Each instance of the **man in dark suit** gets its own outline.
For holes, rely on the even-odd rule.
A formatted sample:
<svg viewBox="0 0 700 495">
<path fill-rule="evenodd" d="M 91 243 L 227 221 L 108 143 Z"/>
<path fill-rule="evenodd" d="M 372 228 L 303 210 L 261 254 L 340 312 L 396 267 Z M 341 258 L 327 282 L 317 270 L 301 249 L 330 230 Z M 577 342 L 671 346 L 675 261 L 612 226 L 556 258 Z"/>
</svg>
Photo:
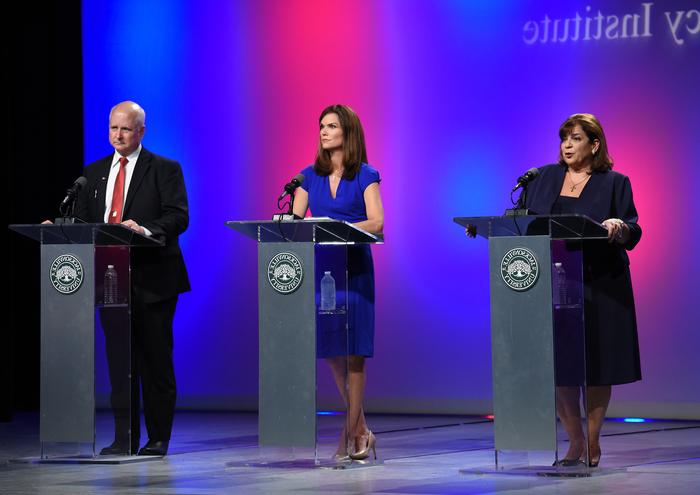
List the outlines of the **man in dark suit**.
<svg viewBox="0 0 700 495">
<path fill-rule="evenodd" d="M 142 147 L 141 142 L 145 132 L 145 112 L 137 103 L 127 101 L 118 104 L 111 111 L 109 121 L 109 138 L 115 152 L 87 166 L 83 172 L 88 182 L 77 199 L 75 215 L 89 222 L 118 223 L 162 242 L 162 247 L 131 248 L 131 379 L 129 383 L 128 373 L 118 373 L 118 346 L 111 346 L 110 317 L 107 311 L 100 316 L 105 333 L 112 391 L 112 406 L 115 413 L 115 442 L 101 451 L 102 455 L 134 453 L 139 446 L 139 380 L 142 388 L 145 421 L 149 439 L 138 455 L 166 455 L 171 434 L 176 397 L 176 386 L 172 355 L 173 347 L 173 320 L 179 294 L 191 288 L 177 237 L 186 230 L 189 221 L 187 195 L 181 167 L 177 162 L 156 155 Z M 131 389 L 130 407 L 131 435 L 129 439 L 129 423 L 119 411 L 114 398 L 128 393 L 129 384 Z"/>
</svg>

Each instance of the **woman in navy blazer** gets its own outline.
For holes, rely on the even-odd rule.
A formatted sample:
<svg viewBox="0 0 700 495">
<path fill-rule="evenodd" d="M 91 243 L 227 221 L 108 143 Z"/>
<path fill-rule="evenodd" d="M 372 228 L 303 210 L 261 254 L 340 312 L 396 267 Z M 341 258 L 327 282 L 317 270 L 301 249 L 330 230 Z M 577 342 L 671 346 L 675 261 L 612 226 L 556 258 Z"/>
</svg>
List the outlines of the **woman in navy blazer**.
<svg viewBox="0 0 700 495">
<path fill-rule="evenodd" d="M 603 225 L 608 231 L 608 240 L 584 240 L 583 254 L 584 276 L 584 312 L 586 339 L 587 408 L 589 463 L 593 468 L 598 465 L 601 454 L 599 438 L 611 394 L 611 385 L 634 382 L 641 379 L 641 371 L 634 300 L 627 251 L 635 247 L 642 236 L 629 178 L 612 170 L 613 163 L 608 153 L 606 138 L 598 120 L 592 114 L 573 114 L 559 128 L 560 144 L 560 158 L 558 163 L 541 167 L 539 177 L 529 185 L 525 206 L 539 214 L 573 213 L 586 215 Z M 557 386 L 557 410 L 570 441 L 568 452 L 560 464 L 567 466 L 576 465 L 585 453 L 585 437 L 581 424 L 579 387 Z"/>
</svg>

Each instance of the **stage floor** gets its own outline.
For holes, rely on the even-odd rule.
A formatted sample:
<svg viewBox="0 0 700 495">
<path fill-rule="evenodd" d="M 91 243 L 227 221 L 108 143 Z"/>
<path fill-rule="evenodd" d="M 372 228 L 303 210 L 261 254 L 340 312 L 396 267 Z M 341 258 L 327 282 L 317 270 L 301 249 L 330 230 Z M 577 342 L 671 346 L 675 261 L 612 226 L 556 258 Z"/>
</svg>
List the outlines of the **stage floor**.
<svg viewBox="0 0 700 495">
<path fill-rule="evenodd" d="M 368 422 L 376 434 L 379 462 L 372 461 L 355 469 L 340 469 L 245 466 L 259 459 L 256 434 L 257 420 L 254 413 L 177 412 L 169 456 L 151 462 L 116 465 L 56 464 L 16 463 L 15 459 L 39 456 L 38 415 L 19 413 L 12 423 L 0 423 L 0 494 L 37 494 L 66 495 L 71 494 L 271 494 L 280 493 L 337 495 L 371 493 L 420 495 L 493 493 L 576 494 L 602 493 L 619 494 L 700 494 L 700 422 L 655 422 L 638 424 L 608 421 L 604 428 L 601 466 L 595 476 L 584 478 L 556 478 L 537 476 L 491 474 L 462 474 L 459 470 L 487 468 L 493 464 L 493 424 L 484 418 L 459 416 L 368 415 Z M 319 437 L 324 455 L 332 454 L 337 436 L 336 424 L 342 417 L 319 417 Z M 110 428 L 110 420 L 107 415 L 99 415 L 98 430 Z"/>
</svg>

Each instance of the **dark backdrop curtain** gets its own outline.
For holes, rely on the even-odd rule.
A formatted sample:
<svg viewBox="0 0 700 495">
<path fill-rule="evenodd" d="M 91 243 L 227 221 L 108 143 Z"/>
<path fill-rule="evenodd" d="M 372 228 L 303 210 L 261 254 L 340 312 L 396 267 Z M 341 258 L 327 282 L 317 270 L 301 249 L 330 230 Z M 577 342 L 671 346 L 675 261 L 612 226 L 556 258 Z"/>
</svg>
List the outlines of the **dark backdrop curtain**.
<svg viewBox="0 0 700 495">
<path fill-rule="evenodd" d="M 34 223 L 57 216 L 57 208 L 66 190 L 81 173 L 83 160 L 82 69 L 81 36 L 81 6 L 78 0 L 57 0 L 50 3 L 14 2 L 11 9 L 4 9 L 2 25 L 2 45 L 3 111 L 6 131 L 2 132 L 2 167 L 5 174 L 5 189 L 2 208 L 6 223 Z M 3 228 L 5 281 L 4 313 L 6 317 L 0 337 L 0 420 L 10 421 L 14 410 L 33 410 L 39 407 L 39 250 L 37 245 Z"/>
</svg>

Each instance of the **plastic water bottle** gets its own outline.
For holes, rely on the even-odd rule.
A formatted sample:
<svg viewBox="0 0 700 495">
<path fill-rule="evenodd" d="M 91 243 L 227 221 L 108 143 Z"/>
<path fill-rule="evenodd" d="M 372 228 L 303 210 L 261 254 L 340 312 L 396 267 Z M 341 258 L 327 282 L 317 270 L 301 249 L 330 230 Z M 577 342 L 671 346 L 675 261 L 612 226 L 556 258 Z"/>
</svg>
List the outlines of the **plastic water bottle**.
<svg viewBox="0 0 700 495">
<path fill-rule="evenodd" d="M 118 300 L 118 286 L 117 273 L 113 265 L 108 265 L 104 275 L 104 305 L 116 304 Z"/>
<path fill-rule="evenodd" d="M 335 281 L 330 271 L 325 271 L 321 281 L 321 311 L 334 311 L 336 308 L 336 290 Z"/>
<path fill-rule="evenodd" d="M 553 303 L 556 305 L 567 305 L 567 280 L 566 273 L 563 267 L 561 262 L 556 262 L 554 265 L 555 276 L 554 279 L 555 283 L 555 287 L 553 293 Z"/>
</svg>

